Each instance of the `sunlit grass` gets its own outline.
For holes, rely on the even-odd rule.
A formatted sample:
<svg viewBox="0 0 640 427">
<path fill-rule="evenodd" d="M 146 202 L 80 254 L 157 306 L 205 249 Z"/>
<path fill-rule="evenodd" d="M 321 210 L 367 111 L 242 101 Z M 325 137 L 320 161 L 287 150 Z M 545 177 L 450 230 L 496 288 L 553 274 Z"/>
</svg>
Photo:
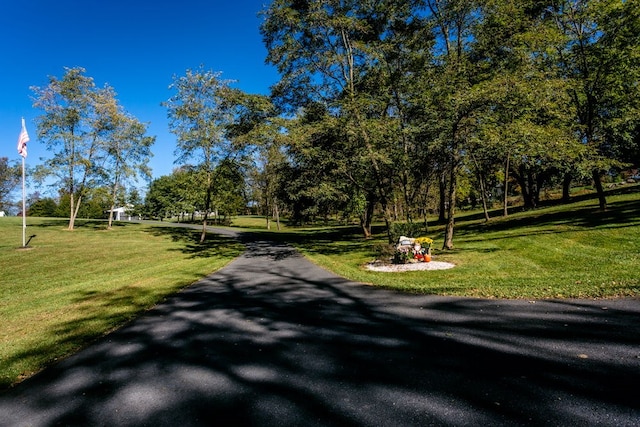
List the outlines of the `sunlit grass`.
<svg viewBox="0 0 640 427">
<path fill-rule="evenodd" d="M 33 237 L 27 249 L 22 249 L 22 226 L 20 218 L 0 218 L 0 388 L 6 387 L 22 377 L 30 375 L 55 360 L 70 354 L 106 332 L 119 326 L 169 295 L 223 266 L 243 251 L 243 245 L 213 234 L 204 244 L 198 244 L 199 232 L 195 230 L 119 223 L 113 230 L 106 230 L 105 222 L 81 222 L 75 231 L 66 231 L 64 220 L 28 218 L 27 234 Z"/>
<path fill-rule="evenodd" d="M 211 234 L 205 244 L 198 244 L 199 231 L 186 228 L 120 223 L 110 231 L 103 221 L 81 221 L 76 232 L 65 231 L 66 220 L 28 218 L 27 234 L 32 237 L 28 249 L 22 249 L 22 226 L 20 218 L 0 218 L 0 388 L 4 388 L 60 358 L 67 356 L 96 338 L 118 327 L 171 294 L 221 267 L 242 252 L 243 246 L 227 238 Z M 311 260 L 346 278 L 376 286 L 417 293 L 495 298 L 606 298 L 640 296 L 640 191 L 609 197 L 609 210 L 600 212 L 594 199 L 511 214 L 508 218 L 496 217 L 486 224 L 477 213 L 459 214 L 456 228 L 455 249 L 447 252 L 439 250 L 443 237 L 443 225 L 431 226 L 426 234 L 434 238 L 434 260 L 452 262 L 457 266 L 451 270 L 395 273 L 370 272 L 364 267 L 379 256 L 377 247 L 386 244 L 386 237 L 380 228 L 374 239 L 363 240 L 357 227 L 341 226 L 312 228 L 284 227 L 282 232 L 264 231 L 266 238 L 292 242 Z M 237 217 L 232 224 L 259 234 L 267 225 L 263 217 Z"/>
<path fill-rule="evenodd" d="M 590 200 L 513 214 L 506 218 L 496 218 L 487 223 L 473 215 L 461 215 L 457 223 L 454 251 L 441 251 L 443 226 L 432 226 L 427 234 L 434 238 L 434 260 L 451 262 L 457 266 L 449 270 L 394 273 L 372 272 L 365 268 L 367 263 L 377 258 L 376 245 L 386 244 L 386 237 L 379 233 L 373 240 L 363 240 L 356 229 L 328 230 L 321 232 L 292 234 L 282 237 L 295 243 L 305 255 L 316 263 L 352 280 L 404 291 L 432 294 L 497 298 L 606 298 L 640 296 L 640 193 L 636 191 L 629 194 L 609 197 L 609 210 L 600 213 L 596 201 Z"/>
</svg>

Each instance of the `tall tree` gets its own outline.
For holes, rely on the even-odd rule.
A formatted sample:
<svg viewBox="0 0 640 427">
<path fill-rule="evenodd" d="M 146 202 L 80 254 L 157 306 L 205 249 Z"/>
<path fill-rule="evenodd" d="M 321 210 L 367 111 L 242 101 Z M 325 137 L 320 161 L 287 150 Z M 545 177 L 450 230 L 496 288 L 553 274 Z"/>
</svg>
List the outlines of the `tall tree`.
<svg viewBox="0 0 640 427">
<path fill-rule="evenodd" d="M 152 138 L 144 137 L 145 127 L 119 107 L 114 89 L 107 85 L 98 89 L 91 77 L 86 76 L 83 68 L 66 68 L 63 78 L 50 77 L 47 87 L 32 87 L 35 94 L 34 106 L 45 111 L 37 120 L 39 138 L 54 155 L 35 170 L 38 177 L 53 176 L 58 179 L 55 183 L 68 198 L 69 216 L 69 230 L 73 230 L 76 217 L 80 211 L 82 201 L 89 191 L 104 183 L 105 179 L 111 182 L 116 193 L 122 179 L 133 175 L 136 170 L 145 171 Z"/>
<path fill-rule="evenodd" d="M 482 91 L 477 88 L 479 75 L 471 51 L 474 40 L 474 31 L 482 16 L 477 1 L 457 0 L 427 0 L 426 2 L 436 39 L 432 78 L 434 88 L 433 95 L 437 120 L 436 124 L 439 133 L 437 138 L 442 154 L 442 174 L 448 187 L 446 201 L 446 225 L 443 249 L 453 249 L 458 174 L 469 139 L 476 130 L 477 121 L 474 116 L 478 109 L 486 104 Z"/>
<path fill-rule="evenodd" d="M 247 94 L 238 90 L 232 90 L 228 99 L 230 106 L 235 109 L 233 124 L 228 129 L 227 135 L 243 151 L 251 153 L 249 161 L 254 164 L 249 173 L 253 191 L 253 201 L 259 201 L 259 205 L 263 211 L 265 216 L 267 229 L 271 228 L 271 217 L 275 218 L 277 228 L 280 229 L 280 201 L 278 197 L 278 186 L 280 182 L 280 172 L 287 159 L 285 152 L 285 147 L 289 138 L 288 126 L 292 121 L 282 117 L 270 99 L 265 95 Z"/>
<path fill-rule="evenodd" d="M 34 106 L 43 110 L 44 114 L 37 118 L 38 137 L 45 144 L 47 149 L 54 152 L 52 158 L 48 159 L 36 169 L 36 176 L 54 176 L 58 179 L 57 183 L 69 197 L 69 220 L 68 229 L 73 230 L 76 217 L 88 184 L 98 176 L 94 161 L 98 152 L 99 132 L 95 125 L 99 120 L 96 115 L 95 105 L 95 96 L 98 91 L 91 77 L 86 76 L 84 68 L 76 68 L 65 68 L 65 73 L 61 79 L 54 76 L 49 77 L 49 84 L 45 87 L 31 87 L 35 94 Z"/>
<path fill-rule="evenodd" d="M 214 171 L 221 161 L 233 155 L 234 151 L 230 141 L 226 137 L 227 128 L 234 122 L 233 110 L 227 102 L 230 81 L 221 79 L 221 73 L 209 71 L 201 67 L 196 70 L 187 70 L 184 76 L 174 76 L 173 82 L 169 87 L 176 92 L 169 100 L 162 104 L 168 109 L 169 124 L 170 129 L 177 137 L 177 162 L 182 165 L 194 160 L 205 175 L 205 181 L 204 188 L 205 192 L 203 226 L 200 241 L 205 241 L 208 218 L 212 207 L 212 198 L 214 181 L 213 176 Z"/>
<path fill-rule="evenodd" d="M 504 199 L 503 211 L 506 216 L 509 178 L 513 175 L 519 184 L 526 208 L 533 208 L 538 204 L 540 192 L 543 186 L 553 175 L 575 163 L 583 151 L 570 126 L 572 107 L 565 91 L 566 82 L 555 74 L 549 64 L 550 60 L 548 52 L 557 38 L 544 24 L 540 17 L 545 10 L 542 4 L 534 0 L 524 0 L 520 2 L 505 2 L 497 0 L 488 0 L 484 6 L 484 18 L 476 33 L 474 52 L 483 65 L 480 71 L 488 77 L 483 84 L 490 107 L 485 114 L 481 124 L 483 149 L 489 148 L 496 157 L 496 164 L 502 164 Z"/>
<path fill-rule="evenodd" d="M 557 46 L 558 54 L 557 65 L 563 77 L 567 79 L 570 95 L 576 112 L 575 121 L 579 138 L 591 151 L 591 165 L 592 177 L 598 194 L 600 207 L 603 211 L 607 205 L 602 183 L 601 175 L 616 163 L 612 161 L 612 148 L 616 141 L 625 140 L 629 143 L 632 138 L 630 130 L 636 126 L 638 119 L 637 99 L 640 94 L 638 83 L 640 76 L 640 9 L 636 1 L 616 0 L 560 0 L 553 3 L 548 15 L 563 37 Z"/>
<path fill-rule="evenodd" d="M 391 109 L 393 90 L 387 90 L 392 73 L 387 71 L 381 72 L 381 63 L 391 58 L 388 54 L 390 50 L 383 42 L 392 36 L 394 28 L 413 19 L 414 1 L 377 1 L 327 0 L 315 2 L 306 1 L 276 0 L 270 6 L 261 30 L 269 52 L 267 60 L 277 66 L 283 77 L 273 90 L 276 97 L 293 111 L 320 105 L 325 107 L 325 129 L 331 127 L 341 133 L 327 154 L 340 162 L 343 178 L 349 180 L 357 193 L 367 194 L 366 203 L 380 203 L 387 225 L 389 221 L 389 207 L 395 168 L 393 155 L 402 145 L 399 141 L 401 122 L 400 115 Z M 363 227 L 365 236 L 370 235 L 370 222 Z"/>
<path fill-rule="evenodd" d="M 151 173 L 147 164 L 151 154 L 150 147 L 155 141 L 155 137 L 146 136 L 146 125 L 140 122 L 134 117 L 126 112 L 117 102 L 114 96 L 108 96 L 97 105 L 104 122 L 102 126 L 104 134 L 105 146 L 104 164 L 102 168 L 105 180 L 110 184 L 112 191 L 112 200 L 108 224 L 108 228 L 112 227 L 113 214 L 117 201 L 117 196 L 120 190 L 124 190 L 124 185 L 130 180 L 140 176 L 146 179 L 150 179 Z"/>
</svg>

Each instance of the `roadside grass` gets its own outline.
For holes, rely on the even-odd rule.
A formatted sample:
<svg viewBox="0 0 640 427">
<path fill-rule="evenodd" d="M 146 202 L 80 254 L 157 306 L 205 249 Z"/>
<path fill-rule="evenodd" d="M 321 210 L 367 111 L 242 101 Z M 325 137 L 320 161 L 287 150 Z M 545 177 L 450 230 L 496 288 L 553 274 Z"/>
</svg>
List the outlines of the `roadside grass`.
<svg viewBox="0 0 640 427">
<path fill-rule="evenodd" d="M 27 233 L 32 236 L 28 249 L 22 249 L 22 226 L 20 218 L 1 218 L 0 223 L 0 391 L 61 358 L 65 357 L 145 311 L 166 297 L 225 265 L 244 250 L 244 246 L 226 237 L 210 234 L 205 244 L 199 244 L 199 230 L 178 227 L 173 224 L 151 225 L 120 223 L 108 231 L 104 221 L 78 221 L 77 231 L 65 231 L 66 220 L 29 218 Z M 379 257 L 379 248 L 388 244 L 381 226 L 372 239 L 363 240 L 358 227 L 336 225 L 317 228 L 286 227 L 280 232 L 264 230 L 265 222 L 263 217 L 237 217 L 232 224 L 270 239 L 291 242 L 312 261 L 348 279 L 381 287 L 416 293 L 494 298 L 608 298 L 640 296 L 640 186 L 608 195 L 609 209 L 601 213 L 591 195 L 582 195 L 569 205 L 554 205 L 527 212 L 516 212 L 506 218 L 496 217 L 486 224 L 478 212 L 464 212 L 457 219 L 454 251 L 437 250 L 443 239 L 444 225 L 433 224 L 426 235 L 434 238 L 434 260 L 453 262 L 457 266 L 449 270 L 389 273 L 371 272 L 365 265 Z"/>
<path fill-rule="evenodd" d="M 153 306 L 167 296 L 220 268 L 244 251 L 244 246 L 228 238 L 211 234 L 204 244 L 199 244 L 199 231 L 186 228 L 163 227 L 120 222 L 111 230 L 107 230 L 105 221 L 78 221 L 76 231 L 65 231 L 67 221 L 59 219 L 28 218 L 27 234 L 32 237 L 27 249 L 22 249 L 22 218 L 6 218 L 0 218 L 0 388 L 1 390 L 83 347 L 93 340 L 118 327 Z"/>
<path fill-rule="evenodd" d="M 640 191 L 640 187 L 635 187 L 632 192 L 608 196 L 609 208 L 604 212 L 599 211 L 596 199 L 582 198 L 577 202 L 511 214 L 507 218 L 497 217 L 486 223 L 477 213 L 462 214 L 456 221 L 455 249 L 451 251 L 439 250 L 443 242 L 444 225 L 431 226 L 426 234 L 434 239 L 434 260 L 450 262 L 456 265 L 454 269 L 390 273 L 368 271 L 365 266 L 380 256 L 376 248 L 387 244 L 386 237 L 380 231 L 370 240 L 363 239 L 357 228 L 346 227 L 311 231 L 303 230 L 293 233 L 281 233 L 279 238 L 292 243 L 312 261 L 348 279 L 377 286 L 409 292 L 443 295 L 494 298 L 543 299 L 556 298 L 611 298 L 640 296 Z"/>
</svg>

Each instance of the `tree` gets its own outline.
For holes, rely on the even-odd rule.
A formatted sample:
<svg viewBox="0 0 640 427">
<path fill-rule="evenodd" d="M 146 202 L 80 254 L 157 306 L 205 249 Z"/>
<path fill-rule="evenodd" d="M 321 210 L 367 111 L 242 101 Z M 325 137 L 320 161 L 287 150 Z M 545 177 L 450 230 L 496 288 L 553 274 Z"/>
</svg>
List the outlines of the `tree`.
<svg viewBox="0 0 640 427">
<path fill-rule="evenodd" d="M 162 176 L 156 179 L 151 182 L 145 198 L 144 214 L 152 218 L 158 218 L 162 221 L 165 217 L 170 217 L 184 211 L 182 202 L 183 202 L 179 189 L 179 181 L 176 175 L 176 170 L 172 175 Z M 192 206 L 190 211 L 194 211 L 196 208 Z"/>
<path fill-rule="evenodd" d="M 29 204 L 28 213 L 29 216 L 38 217 L 52 217 L 56 216 L 57 204 L 54 199 L 48 197 L 46 198 L 36 198 L 32 200 Z"/>
<path fill-rule="evenodd" d="M 65 68 L 65 74 L 61 79 L 51 76 L 47 87 L 31 87 L 35 93 L 34 106 L 44 110 L 44 114 L 37 118 L 38 137 L 46 146 L 49 151 L 54 151 L 54 156 L 36 169 L 37 176 L 56 176 L 60 186 L 69 197 L 69 230 L 73 230 L 76 217 L 88 183 L 97 176 L 94 162 L 98 149 L 98 139 L 94 124 L 96 120 L 95 101 L 96 88 L 92 78 L 85 76 L 84 68 Z"/>
<path fill-rule="evenodd" d="M 259 206 L 264 212 L 267 230 L 271 228 L 270 217 L 275 217 L 277 228 L 281 229 L 279 217 L 280 203 L 278 192 L 282 170 L 287 160 L 284 149 L 289 139 L 288 125 L 293 122 L 280 116 L 275 106 L 268 97 L 262 95 L 248 94 L 238 90 L 231 90 L 228 94 L 227 101 L 230 108 L 234 109 L 234 120 L 227 130 L 227 137 L 234 141 L 236 147 L 242 147 L 242 151 L 252 153 L 249 160 L 253 167 L 248 168 L 252 192 L 252 201 L 259 202 Z"/>
<path fill-rule="evenodd" d="M 441 174 L 448 187 L 446 194 L 446 225 L 443 249 L 453 249 L 458 174 L 471 137 L 477 130 L 478 121 L 475 116 L 479 109 L 486 107 L 486 100 L 479 84 L 485 76 L 479 74 L 478 61 L 471 54 L 474 41 L 474 32 L 482 16 L 478 7 L 478 2 L 463 0 L 426 0 L 436 39 L 434 61 L 432 65 L 432 72 L 428 77 L 433 81 L 432 101 L 435 111 L 436 121 L 434 125 L 438 131 L 437 142 L 441 151 Z"/>
<path fill-rule="evenodd" d="M 113 184 L 114 194 L 123 179 L 134 175 L 136 171 L 145 171 L 152 138 L 144 137 L 145 127 L 122 110 L 116 99 L 114 90 L 106 84 L 103 88 L 96 88 L 93 79 L 85 75 L 85 69 L 79 68 L 66 68 L 63 78 L 50 77 L 47 87 L 31 87 L 35 94 L 34 105 L 45 112 L 37 118 L 38 137 L 45 143 L 48 150 L 54 152 L 52 158 L 48 159 L 36 169 L 36 175 L 41 179 L 47 176 L 55 176 L 57 180 L 54 185 L 58 185 L 68 197 L 69 217 L 69 230 L 73 230 L 75 221 L 80 211 L 81 203 L 90 190 L 99 186 L 107 180 Z"/>
<path fill-rule="evenodd" d="M 111 184 L 112 199 L 108 224 L 108 228 L 112 228 L 113 212 L 116 206 L 118 193 L 127 181 L 142 175 L 145 179 L 150 179 L 151 174 L 147 164 L 151 154 L 150 147 L 155 141 L 155 137 L 146 136 L 146 125 L 142 124 L 134 117 L 124 111 L 118 104 L 114 96 L 105 96 L 99 106 L 99 110 L 105 121 L 103 128 L 106 134 L 104 139 L 108 142 L 105 146 L 105 163 L 102 169 L 105 180 Z"/>
<path fill-rule="evenodd" d="M 4 210 L 10 204 L 9 197 L 12 192 L 13 192 L 20 182 L 21 178 L 21 167 L 16 163 L 10 164 L 7 157 L 0 157 L 0 210 Z"/>
<path fill-rule="evenodd" d="M 395 172 L 393 154 L 403 145 L 398 143 L 401 126 L 399 115 L 391 108 L 393 91 L 387 90 L 392 73 L 381 73 L 381 54 L 380 43 L 394 33 L 395 28 L 412 19 L 413 1 L 393 1 L 371 2 L 330 0 L 317 2 L 294 2 L 286 0 L 276 0 L 269 7 L 261 30 L 269 52 L 267 60 L 278 67 L 283 77 L 274 89 L 274 94 L 280 105 L 287 106 L 290 111 L 298 113 L 303 109 L 312 110 L 320 106 L 324 107 L 323 117 L 324 123 L 315 122 L 313 126 L 325 127 L 308 138 L 316 138 L 324 133 L 339 135 L 325 155 L 333 157 L 345 180 L 349 181 L 355 193 L 367 194 L 366 202 L 373 205 L 379 202 L 388 228 L 390 219 L 388 210 Z M 363 227 L 365 238 L 371 235 L 370 216 Z M 363 211 L 372 211 L 373 206 Z"/>
<path fill-rule="evenodd" d="M 244 209 L 247 205 L 246 188 L 244 166 L 241 162 L 230 159 L 223 159 L 214 170 L 213 178 L 212 205 L 218 221 L 221 214 L 225 218 L 232 215 L 236 215 Z"/>
<path fill-rule="evenodd" d="M 187 70 L 185 75 L 180 77 L 175 76 L 170 88 L 174 90 L 176 94 L 163 104 L 168 110 L 169 123 L 170 129 L 177 137 L 177 163 L 182 164 L 195 160 L 198 167 L 205 175 L 205 181 L 204 185 L 205 197 L 203 205 L 203 226 L 200 241 L 204 241 L 206 237 L 207 220 L 212 207 L 212 198 L 214 182 L 213 175 L 215 169 L 221 161 L 233 155 L 234 151 L 225 134 L 229 125 L 233 122 L 233 110 L 225 101 L 225 97 L 229 92 L 230 81 L 221 79 L 221 73 L 214 73 L 201 67 L 197 70 Z"/>
<path fill-rule="evenodd" d="M 143 214 L 144 204 L 144 200 L 142 200 L 139 190 L 134 187 L 130 189 L 127 195 L 126 204 L 131 206 L 131 214 L 134 216 L 140 216 Z"/>
<path fill-rule="evenodd" d="M 600 209 L 605 210 L 607 204 L 600 175 L 616 164 L 614 154 L 616 142 L 632 143 L 634 129 L 638 122 L 638 111 L 637 102 L 640 91 L 638 84 L 640 77 L 640 9 L 635 1 L 613 0 L 563 0 L 555 2 L 549 9 L 548 19 L 555 24 L 561 35 L 561 42 L 556 45 L 558 54 L 556 65 L 561 75 L 567 80 L 568 92 L 574 105 L 576 130 L 580 140 L 590 151 L 591 174 L 598 194 Z"/>
</svg>

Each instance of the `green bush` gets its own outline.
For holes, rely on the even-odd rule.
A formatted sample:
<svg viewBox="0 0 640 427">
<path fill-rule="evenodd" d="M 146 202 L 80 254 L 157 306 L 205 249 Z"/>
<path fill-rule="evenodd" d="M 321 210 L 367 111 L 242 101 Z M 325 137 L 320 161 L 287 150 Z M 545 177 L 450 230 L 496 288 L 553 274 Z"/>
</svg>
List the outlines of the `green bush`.
<svg viewBox="0 0 640 427">
<path fill-rule="evenodd" d="M 420 223 L 400 222 L 392 223 L 390 227 L 390 231 L 392 242 L 397 242 L 400 236 L 403 236 L 415 238 L 418 237 L 426 232 L 424 224 Z"/>
</svg>

